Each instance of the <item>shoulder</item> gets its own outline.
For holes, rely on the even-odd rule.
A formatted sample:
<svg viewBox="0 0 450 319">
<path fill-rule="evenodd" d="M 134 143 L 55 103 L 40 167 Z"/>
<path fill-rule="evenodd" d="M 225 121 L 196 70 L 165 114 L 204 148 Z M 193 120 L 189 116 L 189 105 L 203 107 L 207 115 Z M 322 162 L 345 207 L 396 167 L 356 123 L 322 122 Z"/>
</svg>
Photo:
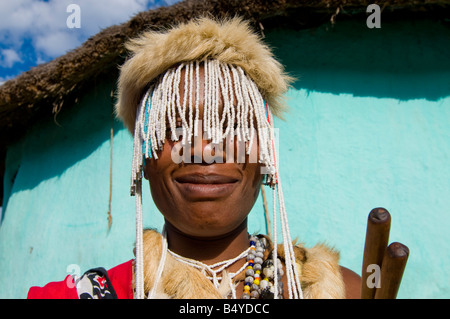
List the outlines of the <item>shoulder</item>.
<svg viewBox="0 0 450 319">
<path fill-rule="evenodd" d="M 340 268 L 345 286 L 346 298 L 347 299 L 360 299 L 361 297 L 361 277 L 353 271 L 345 267 L 341 266 L 340 267 Z"/>
</svg>

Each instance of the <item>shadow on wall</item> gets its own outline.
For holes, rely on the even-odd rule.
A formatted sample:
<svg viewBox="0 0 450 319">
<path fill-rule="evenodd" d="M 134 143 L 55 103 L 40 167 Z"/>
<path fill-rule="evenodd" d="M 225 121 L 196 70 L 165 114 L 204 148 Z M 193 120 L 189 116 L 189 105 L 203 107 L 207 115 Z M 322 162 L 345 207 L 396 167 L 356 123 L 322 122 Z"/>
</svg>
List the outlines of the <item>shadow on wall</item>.
<svg viewBox="0 0 450 319">
<path fill-rule="evenodd" d="M 275 50 L 275 54 L 285 66 L 289 73 L 298 79 L 293 86 L 299 89 L 337 94 L 346 93 L 356 96 L 369 96 L 383 98 L 394 98 L 399 100 L 424 99 L 435 101 L 450 95 L 450 84 L 449 80 L 450 66 L 450 28 L 437 21 L 425 20 L 413 20 L 381 22 L 381 29 L 369 29 L 363 18 L 361 21 L 341 21 L 302 31 L 273 30 L 266 32 L 266 40 Z"/>
<path fill-rule="evenodd" d="M 110 94 L 114 82 L 104 81 L 96 84 L 93 89 L 81 96 L 76 104 L 70 108 L 63 108 L 56 117 L 42 120 L 34 125 L 26 135 L 8 149 L 6 161 L 4 203 L 3 208 L 5 212 L 8 199 L 13 192 L 32 189 L 44 181 L 62 175 L 65 170 L 87 157 L 105 142 L 110 140 L 111 124 L 115 133 L 124 128 L 122 124 L 113 118 L 113 100 Z M 109 162 L 104 165 L 109 165 Z"/>
</svg>

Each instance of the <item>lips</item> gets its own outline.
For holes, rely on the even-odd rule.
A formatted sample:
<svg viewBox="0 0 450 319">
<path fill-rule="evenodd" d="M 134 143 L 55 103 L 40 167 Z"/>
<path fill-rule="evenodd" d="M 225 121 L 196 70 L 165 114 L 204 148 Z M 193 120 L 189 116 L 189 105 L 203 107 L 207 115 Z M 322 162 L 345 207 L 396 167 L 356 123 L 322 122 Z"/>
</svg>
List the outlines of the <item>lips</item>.
<svg viewBox="0 0 450 319">
<path fill-rule="evenodd" d="M 209 175 L 193 174 L 189 174 L 191 175 L 186 175 L 175 178 L 175 180 L 179 183 L 201 184 L 224 184 L 233 183 L 237 182 L 237 179 L 233 177 L 221 175 Z"/>
<path fill-rule="evenodd" d="M 190 200 L 213 200 L 228 196 L 231 194 L 239 181 L 236 177 L 218 174 L 204 174 L 192 173 L 178 176 L 174 178 L 175 184 L 183 196 Z"/>
</svg>

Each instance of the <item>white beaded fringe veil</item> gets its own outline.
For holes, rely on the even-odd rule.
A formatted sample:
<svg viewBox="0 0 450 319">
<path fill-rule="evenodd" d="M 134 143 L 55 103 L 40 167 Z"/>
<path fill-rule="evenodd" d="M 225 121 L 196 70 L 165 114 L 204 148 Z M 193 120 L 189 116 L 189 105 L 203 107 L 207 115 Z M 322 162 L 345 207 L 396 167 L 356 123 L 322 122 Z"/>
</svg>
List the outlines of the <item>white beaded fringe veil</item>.
<svg viewBox="0 0 450 319">
<path fill-rule="evenodd" d="M 199 123 L 203 126 L 204 138 L 211 141 L 212 145 L 218 145 L 228 138 L 232 141 L 235 137 L 239 143 L 245 143 L 245 154 L 251 157 L 252 144 L 257 137 L 258 150 L 257 158 L 266 177 L 265 184 L 271 186 L 273 193 L 273 226 L 274 256 L 277 256 L 277 219 L 280 218 L 282 238 L 284 247 L 289 299 L 303 298 L 295 260 L 278 169 L 272 113 L 255 84 L 240 67 L 236 67 L 213 60 L 205 60 L 182 63 L 161 75 L 147 90 L 137 110 L 134 138 L 132 169 L 131 194 L 136 196 L 136 225 L 135 298 L 140 299 L 145 298 L 143 276 L 144 271 L 143 258 L 142 182 L 144 158 L 158 159 L 158 151 L 162 150 L 167 135 L 166 131 L 170 132 L 169 138 L 173 141 L 178 141 L 181 146 L 190 145 L 192 138 L 198 136 Z M 148 297 L 151 298 L 154 294 L 163 270 L 167 244 L 163 228 L 163 250 L 157 273 L 157 277 Z M 200 67 L 203 67 L 204 76 L 203 117 L 199 118 Z M 184 93 L 182 99 L 179 88 L 182 76 L 184 76 Z M 221 97 L 223 102 L 222 111 L 219 113 L 219 101 Z M 279 278 L 275 278 L 274 285 L 277 292 Z M 278 258 L 273 258 L 276 270 Z M 177 117 L 181 119 L 181 125 L 176 123 Z M 279 210 L 277 215 L 277 201 Z"/>
</svg>

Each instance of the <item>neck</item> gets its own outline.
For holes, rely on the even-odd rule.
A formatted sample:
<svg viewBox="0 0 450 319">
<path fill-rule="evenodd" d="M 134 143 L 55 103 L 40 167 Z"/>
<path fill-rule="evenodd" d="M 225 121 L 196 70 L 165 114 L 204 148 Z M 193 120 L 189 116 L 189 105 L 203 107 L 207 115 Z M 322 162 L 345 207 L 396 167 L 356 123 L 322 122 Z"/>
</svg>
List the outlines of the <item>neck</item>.
<svg viewBox="0 0 450 319">
<path fill-rule="evenodd" d="M 238 227 L 230 232 L 220 236 L 207 238 L 190 236 L 181 232 L 168 222 L 166 221 L 165 225 L 167 234 L 168 248 L 175 253 L 187 258 L 193 259 L 209 265 L 236 257 L 249 247 L 249 241 L 247 229 L 247 219 Z M 233 271 L 233 268 L 239 268 L 241 263 L 231 266 L 229 271 Z"/>
</svg>

